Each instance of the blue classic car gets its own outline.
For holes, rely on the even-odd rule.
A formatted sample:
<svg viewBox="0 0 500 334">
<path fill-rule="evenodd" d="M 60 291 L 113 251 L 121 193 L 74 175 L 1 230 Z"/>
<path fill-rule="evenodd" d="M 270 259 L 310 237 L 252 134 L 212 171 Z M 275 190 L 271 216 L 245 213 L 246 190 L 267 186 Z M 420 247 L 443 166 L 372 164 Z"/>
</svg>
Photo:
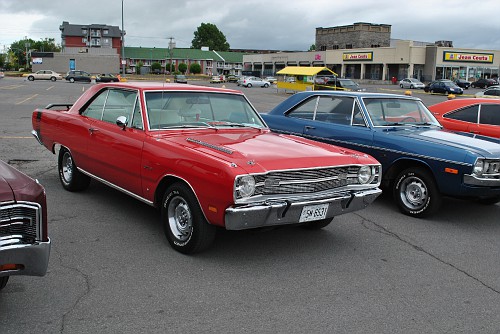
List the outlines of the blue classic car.
<svg viewBox="0 0 500 334">
<path fill-rule="evenodd" d="M 351 148 L 370 154 L 382 164 L 382 188 L 391 191 L 401 211 L 409 216 L 420 217 L 430 215 L 438 210 L 444 196 L 476 200 L 486 204 L 493 204 L 500 201 L 500 140 L 484 137 L 480 139 L 471 135 L 459 134 L 444 130 L 420 99 L 410 96 L 387 94 L 328 91 L 307 91 L 294 94 L 269 112 L 262 115 L 269 127 L 276 132 L 293 134 L 337 145 Z"/>
</svg>

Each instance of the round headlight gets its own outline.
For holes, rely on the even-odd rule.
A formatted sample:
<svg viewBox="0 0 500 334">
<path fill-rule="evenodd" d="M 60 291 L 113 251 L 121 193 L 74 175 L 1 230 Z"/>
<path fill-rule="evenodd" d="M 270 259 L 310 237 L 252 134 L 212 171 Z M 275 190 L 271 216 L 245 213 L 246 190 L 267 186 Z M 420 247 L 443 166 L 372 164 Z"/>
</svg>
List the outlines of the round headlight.
<svg viewBox="0 0 500 334">
<path fill-rule="evenodd" d="M 478 159 L 474 165 L 473 169 L 473 173 L 478 175 L 483 173 L 484 169 L 484 161 L 482 160 Z"/>
<path fill-rule="evenodd" d="M 360 183 L 361 184 L 366 184 L 372 181 L 373 176 L 372 169 L 371 167 L 367 166 L 363 166 L 359 169 L 358 174 L 358 180 Z"/>
<path fill-rule="evenodd" d="M 236 191 L 240 198 L 244 198 L 252 196 L 255 190 L 255 181 L 254 177 L 249 175 L 245 175 L 238 179 L 236 186 Z"/>
</svg>

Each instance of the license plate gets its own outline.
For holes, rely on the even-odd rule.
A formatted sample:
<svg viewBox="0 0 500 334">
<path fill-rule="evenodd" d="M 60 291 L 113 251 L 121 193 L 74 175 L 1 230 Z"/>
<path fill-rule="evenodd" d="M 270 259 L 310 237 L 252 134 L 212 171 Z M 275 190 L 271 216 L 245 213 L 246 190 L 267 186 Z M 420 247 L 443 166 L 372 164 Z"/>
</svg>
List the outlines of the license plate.
<svg viewBox="0 0 500 334">
<path fill-rule="evenodd" d="M 303 207 L 300 218 L 299 217 L 299 222 L 303 222 L 321 220 L 326 218 L 326 216 L 328 209 L 329 205 L 327 204 L 318 204 L 320 205 L 315 205 L 307 206 Z"/>
</svg>

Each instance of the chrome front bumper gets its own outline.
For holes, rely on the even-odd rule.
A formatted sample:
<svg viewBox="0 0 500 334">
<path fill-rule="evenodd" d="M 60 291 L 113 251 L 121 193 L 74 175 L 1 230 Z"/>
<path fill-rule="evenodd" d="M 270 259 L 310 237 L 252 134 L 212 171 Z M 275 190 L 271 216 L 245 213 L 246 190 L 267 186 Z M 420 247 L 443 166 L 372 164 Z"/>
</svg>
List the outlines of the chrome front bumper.
<svg viewBox="0 0 500 334">
<path fill-rule="evenodd" d="M 51 244 L 50 240 L 46 242 L 36 242 L 29 244 L 24 243 L 19 239 L 14 236 L 0 239 L 0 266 L 10 264 L 15 265 L 20 269 L 0 271 L 0 277 L 16 275 L 41 276 L 45 276 L 48 267 Z"/>
<path fill-rule="evenodd" d="M 299 220 L 303 208 L 310 205 L 329 204 L 327 213 L 325 219 L 330 219 L 336 216 L 365 208 L 375 200 L 382 192 L 379 188 L 340 194 L 326 198 L 318 199 L 311 199 L 300 201 L 274 200 L 261 203 L 232 207 L 225 210 L 225 227 L 229 230 L 238 230 L 300 223 Z"/>
</svg>

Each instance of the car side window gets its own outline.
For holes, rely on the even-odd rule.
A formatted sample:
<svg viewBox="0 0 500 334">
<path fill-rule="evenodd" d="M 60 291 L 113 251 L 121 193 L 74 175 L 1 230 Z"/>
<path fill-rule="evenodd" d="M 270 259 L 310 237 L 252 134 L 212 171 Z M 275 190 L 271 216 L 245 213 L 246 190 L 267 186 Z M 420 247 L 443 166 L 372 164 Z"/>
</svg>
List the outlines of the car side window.
<svg viewBox="0 0 500 334">
<path fill-rule="evenodd" d="M 100 120 L 102 117 L 103 110 L 106 99 L 108 94 L 108 90 L 105 90 L 99 94 L 81 113 L 84 116 L 95 119 Z"/>
<path fill-rule="evenodd" d="M 304 119 L 313 120 L 314 116 L 315 109 L 318 102 L 318 97 L 314 97 L 307 100 L 290 112 L 289 111 L 288 116 L 298 118 Z"/>
<path fill-rule="evenodd" d="M 315 115 L 315 120 L 338 124 L 349 125 L 351 124 L 351 122 L 353 111 L 353 107 L 354 99 L 349 97 L 321 96 L 318 103 Z"/>
<path fill-rule="evenodd" d="M 491 90 L 486 90 L 484 93 L 484 95 L 491 96 L 500 96 L 500 89 L 489 89 Z"/>
<path fill-rule="evenodd" d="M 499 104 L 491 105 L 493 104 L 489 105 L 485 104 L 487 105 L 481 105 L 480 112 L 480 123 L 483 124 L 496 125 L 500 125 L 500 106 Z"/>
<path fill-rule="evenodd" d="M 443 116 L 445 118 L 453 119 L 467 122 L 476 123 L 478 122 L 478 114 L 479 106 L 477 105 L 473 105 Z"/>
<path fill-rule="evenodd" d="M 115 124 L 118 117 L 125 116 L 129 121 L 132 120 L 134 107 L 137 95 L 136 91 L 127 91 L 123 90 L 111 89 L 106 100 L 102 118 L 103 121 Z"/>
</svg>

